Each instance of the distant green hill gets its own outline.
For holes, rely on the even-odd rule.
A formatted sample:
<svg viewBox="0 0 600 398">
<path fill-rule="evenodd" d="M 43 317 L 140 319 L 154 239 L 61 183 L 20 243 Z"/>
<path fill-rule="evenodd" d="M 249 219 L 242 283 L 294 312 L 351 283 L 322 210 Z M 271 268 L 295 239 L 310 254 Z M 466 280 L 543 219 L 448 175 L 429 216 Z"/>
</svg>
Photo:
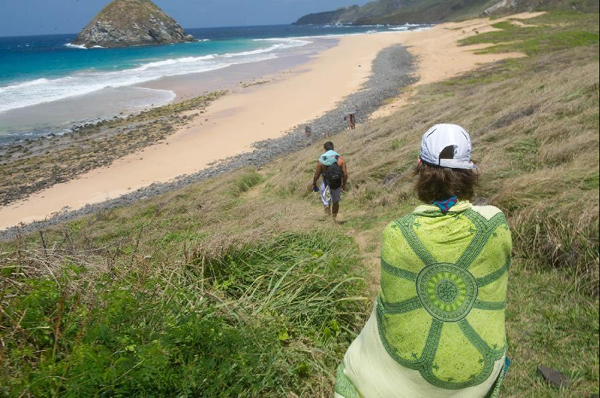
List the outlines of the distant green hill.
<svg viewBox="0 0 600 398">
<path fill-rule="evenodd" d="M 462 19 L 473 17 L 483 14 L 503 14 L 523 11 L 546 10 L 570 10 L 586 12 L 598 12 L 599 2 L 595 0 L 375 0 L 361 7 L 357 6 L 343 8 L 333 11 L 310 14 L 299 19 L 295 24 L 299 25 L 316 24 L 334 24 L 338 23 L 359 25 L 380 24 L 431 23 Z"/>
</svg>

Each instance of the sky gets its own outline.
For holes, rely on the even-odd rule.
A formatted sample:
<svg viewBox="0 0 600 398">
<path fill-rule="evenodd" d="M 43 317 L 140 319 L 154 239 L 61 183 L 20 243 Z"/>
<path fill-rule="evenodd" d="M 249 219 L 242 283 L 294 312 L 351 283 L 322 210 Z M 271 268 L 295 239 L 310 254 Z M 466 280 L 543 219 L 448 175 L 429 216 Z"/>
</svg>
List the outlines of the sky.
<svg viewBox="0 0 600 398">
<path fill-rule="evenodd" d="M 185 28 L 287 24 L 295 21 L 300 17 L 308 13 L 333 10 L 338 8 L 355 4 L 364 5 L 370 0 L 155 0 L 153 1 Z M 12 36 L 78 33 L 110 0 L 0 0 L 0 36 Z"/>
</svg>

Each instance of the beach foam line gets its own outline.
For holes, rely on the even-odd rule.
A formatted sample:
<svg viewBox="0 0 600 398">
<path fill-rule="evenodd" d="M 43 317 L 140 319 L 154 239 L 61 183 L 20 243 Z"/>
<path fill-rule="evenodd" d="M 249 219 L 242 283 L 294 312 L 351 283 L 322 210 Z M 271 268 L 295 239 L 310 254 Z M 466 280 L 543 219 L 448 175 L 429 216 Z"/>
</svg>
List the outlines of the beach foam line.
<svg viewBox="0 0 600 398">
<path fill-rule="evenodd" d="M 264 41 L 268 43 L 275 42 L 268 47 L 234 53 L 212 54 L 195 57 L 186 57 L 166 59 L 146 63 L 134 68 L 117 71 L 81 71 L 68 76 L 54 79 L 43 78 L 10 85 L 0 88 L 0 112 L 41 104 L 92 93 L 110 87 L 120 87 L 138 84 L 166 77 L 207 72 L 225 68 L 233 65 L 258 62 L 278 58 L 277 52 L 310 44 L 308 40 L 284 38 Z"/>
<path fill-rule="evenodd" d="M 299 36 L 292 38 L 297 40 L 326 39 L 359 36 L 389 33 L 412 32 L 416 32 L 428 29 L 436 25 L 428 24 L 404 24 L 406 25 L 392 27 L 381 25 L 377 25 L 362 26 L 365 27 L 370 27 L 385 28 L 388 30 L 378 30 L 372 29 L 365 32 L 341 33 L 334 33 L 319 35 L 303 36 Z M 280 40 L 285 40 L 285 38 L 274 38 L 270 39 L 255 39 L 255 41 Z M 354 26 L 346 26 L 350 28 Z M 321 27 L 327 27 L 326 25 Z"/>
</svg>

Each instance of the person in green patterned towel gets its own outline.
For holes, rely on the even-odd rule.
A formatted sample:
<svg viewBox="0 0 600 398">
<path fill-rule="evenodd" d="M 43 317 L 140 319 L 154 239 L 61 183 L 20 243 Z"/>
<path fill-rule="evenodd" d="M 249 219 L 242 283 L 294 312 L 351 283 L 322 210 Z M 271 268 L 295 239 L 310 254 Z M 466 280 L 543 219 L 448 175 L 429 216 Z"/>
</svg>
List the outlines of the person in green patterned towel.
<svg viewBox="0 0 600 398">
<path fill-rule="evenodd" d="M 364 329 L 351 345 L 338 369 L 335 390 L 335 398 L 376 398 L 497 397 L 508 366 L 505 326 L 506 295 L 512 243 L 510 230 L 502 211 L 492 206 L 475 206 L 470 204 L 479 177 L 471 160 L 471 142 L 468 133 L 458 125 L 441 124 L 433 127 L 423 135 L 420 157 L 415 173 L 418 177 L 415 190 L 420 200 L 426 203 L 409 214 L 389 224 L 383 233 L 381 260 L 381 286 L 374 310 Z"/>
</svg>

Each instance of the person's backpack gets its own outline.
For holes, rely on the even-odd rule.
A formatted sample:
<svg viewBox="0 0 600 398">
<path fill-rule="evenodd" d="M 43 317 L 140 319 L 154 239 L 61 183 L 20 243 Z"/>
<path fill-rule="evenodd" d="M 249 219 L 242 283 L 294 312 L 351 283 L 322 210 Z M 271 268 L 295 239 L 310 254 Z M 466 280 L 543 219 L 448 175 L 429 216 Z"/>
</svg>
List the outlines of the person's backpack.
<svg viewBox="0 0 600 398">
<path fill-rule="evenodd" d="M 337 162 L 337 156 L 335 162 L 326 168 L 324 175 L 325 184 L 331 189 L 337 189 L 342 186 L 343 176 L 343 172 L 341 168 Z"/>
</svg>

